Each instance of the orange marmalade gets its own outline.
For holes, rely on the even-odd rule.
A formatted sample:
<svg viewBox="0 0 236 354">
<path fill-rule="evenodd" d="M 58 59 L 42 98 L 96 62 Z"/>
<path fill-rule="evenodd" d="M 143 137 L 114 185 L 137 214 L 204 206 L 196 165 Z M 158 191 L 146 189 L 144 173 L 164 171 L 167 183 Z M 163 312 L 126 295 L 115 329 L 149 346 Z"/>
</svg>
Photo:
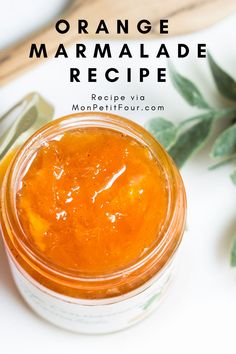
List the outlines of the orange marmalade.
<svg viewBox="0 0 236 354">
<path fill-rule="evenodd" d="M 38 149 L 21 179 L 16 198 L 16 206 L 20 223 L 32 248 L 43 255 L 50 262 L 67 270 L 71 270 L 89 275 L 110 274 L 126 268 L 139 261 L 160 237 L 168 207 L 168 193 L 166 179 L 161 167 L 154 158 L 146 146 L 142 145 L 133 138 L 122 133 L 102 128 L 82 128 L 56 136 Z"/>
<path fill-rule="evenodd" d="M 87 113 L 69 116 L 52 122 L 33 135 L 14 157 L 4 181 L 2 191 L 1 227 L 11 264 L 21 280 L 27 288 L 26 279 L 37 288 L 41 287 L 44 293 L 48 292 L 55 297 L 64 296 L 72 302 L 77 300 L 103 300 L 121 301 L 120 297 L 141 292 L 163 274 L 170 263 L 182 237 L 185 221 L 185 194 L 182 180 L 173 162 L 157 141 L 141 127 L 130 121 L 117 116 L 106 114 Z"/>
</svg>

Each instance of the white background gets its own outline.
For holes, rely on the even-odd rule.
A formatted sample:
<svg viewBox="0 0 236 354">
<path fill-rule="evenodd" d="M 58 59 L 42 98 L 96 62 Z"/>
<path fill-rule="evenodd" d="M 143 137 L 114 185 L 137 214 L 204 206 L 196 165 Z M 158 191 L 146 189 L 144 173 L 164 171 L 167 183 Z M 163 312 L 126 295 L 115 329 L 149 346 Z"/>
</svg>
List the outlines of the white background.
<svg viewBox="0 0 236 354">
<path fill-rule="evenodd" d="M 1 354 L 16 353 L 84 353 L 89 354 L 100 353 L 104 354 L 113 353 L 163 353 L 235 353 L 236 287 L 236 275 L 229 265 L 229 254 L 232 237 L 236 232 L 236 189 L 228 178 L 233 166 L 227 166 L 215 171 L 208 171 L 208 166 L 212 163 L 208 156 L 211 141 L 208 146 L 183 168 L 182 173 L 188 194 L 188 229 L 179 256 L 179 265 L 173 286 L 166 300 L 157 312 L 141 323 L 123 332 L 104 336 L 90 336 L 78 335 L 61 330 L 40 319 L 29 309 L 21 298 L 12 280 L 4 251 L 0 243 L 0 350 Z M 168 80 L 167 84 L 157 85 L 153 77 L 142 84 L 134 83 L 127 85 L 121 81 L 111 85 L 102 81 L 98 84 L 69 84 L 68 67 L 77 65 L 83 70 L 90 66 L 106 67 L 115 66 L 121 69 L 130 64 L 134 69 L 145 65 L 154 68 L 160 64 L 154 57 L 144 62 L 140 59 L 99 61 L 86 60 L 79 63 L 73 56 L 73 47 L 70 51 L 72 57 L 67 60 L 51 60 L 41 65 L 0 89 L 0 115 L 30 91 L 38 91 L 56 106 L 56 117 L 71 113 L 71 104 L 89 104 L 91 91 L 98 94 L 144 94 L 148 104 L 164 104 L 166 109 L 161 115 L 176 122 L 196 113 L 195 109 L 189 107 L 174 90 Z M 196 59 L 196 42 L 206 42 L 211 52 L 220 64 L 236 78 L 235 62 L 236 56 L 235 33 L 236 16 L 231 16 L 212 28 L 195 34 L 166 40 L 173 61 L 181 72 L 195 81 L 201 89 L 211 104 L 218 106 L 228 103 L 219 98 L 205 60 Z M 4 48 L 11 43 L 42 24 L 60 10 L 65 3 L 61 0 L 10 0 L 6 1 L 0 0 L 0 48 Z M 191 43 L 192 55 L 185 59 L 176 59 L 176 44 L 179 42 Z M 125 115 L 142 124 L 154 114 L 149 112 L 133 113 L 126 112 Z M 159 40 L 147 42 L 148 52 L 155 53 Z M 116 52 L 121 44 L 116 41 L 112 46 Z M 135 50 L 137 43 L 131 41 L 130 46 Z M 88 47 L 92 48 L 93 43 L 87 43 Z"/>
</svg>

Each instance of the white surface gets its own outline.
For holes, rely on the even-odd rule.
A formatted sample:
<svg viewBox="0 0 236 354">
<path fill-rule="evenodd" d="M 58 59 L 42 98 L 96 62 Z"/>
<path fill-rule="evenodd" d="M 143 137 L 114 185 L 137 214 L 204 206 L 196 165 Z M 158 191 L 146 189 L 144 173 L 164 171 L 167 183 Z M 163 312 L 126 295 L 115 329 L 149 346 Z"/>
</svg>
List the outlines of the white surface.
<svg viewBox="0 0 236 354">
<path fill-rule="evenodd" d="M 229 266 L 229 252 L 232 235 L 236 232 L 236 189 L 229 180 L 230 166 L 211 172 L 207 170 L 211 160 L 207 157 L 208 147 L 194 158 L 182 171 L 188 195 L 188 230 L 179 255 L 179 266 L 174 284 L 167 299 L 159 310 L 149 318 L 134 327 L 122 332 L 105 336 L 87 336 L 70 333 L 56 328 L 37 317 L 25 304 L 18 293 L 12 280 L 4 251 L 0 248 L 0 352 L 5 354 L 16 353 L 58 353 L 84 353 L 89 354 L 100 353 L 104 354 L 113 353 L 163 353 L 226 353 L 235 351 L 236 285 L 235 273 Z M 74 58 L 66 60 L 52 60 L 34 69 L 8 85 L 0 88 L 0 115 L 29 91 L 38 91 L 55 104 L 57 117 L 70 113 L 72 103 L 89 103 L 91 93 L 144 94 L 149 104 L 164 104 L 166 109 L 160 114 L 176 122 L 197 111 L 186 105 L 169 83 L 159 85 L 150 80 L 143 84 L 134 83 L 126 85 L 121 82 L 114 84 L 68 84 L 68 67 L 79 63 Z M 1 1 L 0 16 L 0 42 L 2 47 L 14 40 L 23 30 L 22 26 L 27 22 L 26 32 L 34 27 L 36 16 L 44 21 L 47 6 L 51 17 L 55 5 L 59 10 L 64 1 L 29 0 Z M 169 40 L 168 47 L 173 51 L 177 42 L 207 42 L 212 53 L 221 65 L 235 76 L 235 59 L 236 55 L 235 36 L 235 15 L 208 30 L 193 35 Z M 184 60 L 172 58 L 180 70 L 196 81 L 211 103 L 219 105 L 219 98 L 205 61 L 197 60 L 194 55 Z M 126 66 L 126 61 L 112 59 L 107 63 L 97 60 L 94 66 Z M 142 112 L 142 114 L 124 114 L 142 123 L 154 114 Z M 22 20 L 26 15 L 23 10 L 27 4 L 35 16 L 28 16 L 27 21 Z M 143 66 L 143 60 L 130 60 L 128 62 L 134 67 Z M 154 58 L 145 62 L 146 66 L 157 66 Z M 158 41 L 147 44 L 154 53 Z M 9 12 L 14 6 L 15 12 L 11 14 L 11 21 L 6 20 Z M 90 65 L 90 59 L 79 64 L 84 68 Z M 114 48 L 120 47 L 118 42 L 113 44 Z"/>
</svg>

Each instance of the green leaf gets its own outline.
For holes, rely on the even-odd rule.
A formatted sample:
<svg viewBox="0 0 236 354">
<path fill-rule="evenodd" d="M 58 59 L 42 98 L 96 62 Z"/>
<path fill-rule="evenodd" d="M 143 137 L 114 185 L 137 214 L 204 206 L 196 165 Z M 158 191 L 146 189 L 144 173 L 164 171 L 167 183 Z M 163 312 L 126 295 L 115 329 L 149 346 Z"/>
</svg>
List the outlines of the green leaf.
<svg viewBox="0 0 236 354">
<path fill-rule="evenodd" d="M 236 265 L 236 235 L 233 240 L 232 249 L 231 247 L 231 252 L 230 263 L 232 267 L 235 267 Z"/>
<path fill-rule="evenodd" d="M 188 79 L 180 74 L 176 71 L 173 65 L 169 65 L 170 77 L 173 84 L 176 89 L 183 98 L 192 106 L 196 106 L 196 107 L 205 109 L 206 108 L 210 108 L 208 104 L 200 92 L 193 82 Z"/>
<path fill-rule="evenodd" d="M 232 155 L 236 152 L 236 123 L 235 123 L 224 131 L 218 137 L 215 141 L 212 148 L 211 155 L 213 158 L 217 158 L 228 157 Z"/>
<path fill-rule="evenodd" d="M 219 109 L 215 110 L 215 119 L 221 119 L 223 118 L 229 120 L 233 119 L 233 121 L 236 117 L 236 108 L 221 108 L 223 109 Z"/>
<path fill-rule="evenodd" d="M 180 169 L 184 164 L 185 162 L 205 144 L 210 134 L 214 117 L 214 113 L 207 113 L 207 114 L 200 116 L 196 123 L 190 126 L 190 128 L 186 129 L 179 135 L 177 140 L 175 144 L 170 148 L 169 153 Z"/>
<path fill-rule="evenodd" d="M 3 128 L 3 123 L 7 123 L 9 119 L 11 123 L 5 130 L 1 129 L 2 133 L 0 136 L 0 160 L 15 146 L 21 145 L 25 140 L 37 130 L 52 119 L 54 111 L 53 106 L 37 93 L 31 93 L 25 97 L 0 118 L 0 123 L 1 128 Z"/>
<path fill-rule="evenodd" d="M 212 56 L 208 53 L 208 61 L 217 87 L 221 94 L 231 100 L 236 100 L 236 82 L 232 77 L 219 67 L 219 66 L 214 60 Z"/>
<path fill-rule="evenodd" d="M 230 176 L 233 183 L 234 184 L 236 185 L 236 170 L 234 170 L 231 174 Z"/>
<path fill-rule="evenodd" d="M 148 131 L 167 149 L 171 147 L 173 145 L 176 140 L 177 134 L 177 129 L 172 122 L 169 121 L 162 118 L 155 118 L 150 120 L 149 120 L 145 126 Z"/>
<path fill-rule="evenodd" d="M 209 167 L 209 170 L 213 170 L 225 165 L 232 162 L 236 160 L 236 154 L 235 154 L 231 156 L 223 159 L 215 164 Z"/>
</svg>

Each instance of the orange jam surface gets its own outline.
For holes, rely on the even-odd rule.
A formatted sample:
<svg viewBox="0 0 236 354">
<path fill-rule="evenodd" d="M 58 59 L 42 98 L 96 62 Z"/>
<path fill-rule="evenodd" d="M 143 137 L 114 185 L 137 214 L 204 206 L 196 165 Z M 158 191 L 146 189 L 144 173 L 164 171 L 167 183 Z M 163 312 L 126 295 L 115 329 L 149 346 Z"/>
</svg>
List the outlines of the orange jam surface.
<svg viewBox="0 0 236 354">
<path fill-rule="evenodd" d="M 161 238 L 161 232 L 166 217 L 168 205 L 168 192 L 166 179 L 163 170 L 149 149 L 131 137 L 115 131 L 103 128 L 85 128 L 66 132 L 49 141 L 38 149 L 20 181 L 16 199 L 19 220 L 26 236 L 26 240 L 36 252 L 58 267 L 91 275 L 108 274 L 124 269 L 134 264 L 144 256 Z"/>
</svg>

